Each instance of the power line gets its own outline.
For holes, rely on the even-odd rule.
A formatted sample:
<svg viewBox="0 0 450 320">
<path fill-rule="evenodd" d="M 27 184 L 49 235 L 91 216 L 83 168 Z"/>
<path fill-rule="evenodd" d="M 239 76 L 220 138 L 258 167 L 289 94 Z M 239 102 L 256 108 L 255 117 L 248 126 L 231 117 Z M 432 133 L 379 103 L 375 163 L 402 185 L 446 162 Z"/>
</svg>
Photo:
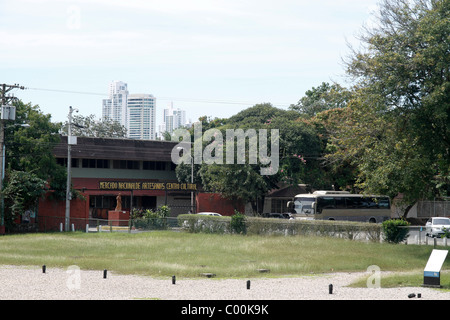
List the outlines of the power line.
<svg viewBox="0 0 450 320">
<path fill-rule="evenodd" d="M 56 92 L 63 93 L 78 94 L 91 95 L 108 96 L 107 94 L 91 92 L 81 91 L 64 90 L 56 89 L 38 88 L 34 88 L 26 87 L 25 89 L 31 90 L 44 91 Z"/>
<path fill-rule="evenodd" d="M 193 98 L 171 97 L 156 97 L 158 100 L 173 101 L 193 102 L 202 103 L 230 104 L 235 105 L 254 105 L 262 102 L 246 101 L 240 101 L 220 99 L 209 99 Z M 102 93 L 82 91 L 64 90 L 58 89 L 38 88 L 34 88 L 26 87 L 25 89 L 41 91 L 45 91 L 63 93 L 71 94 L 94 95 L 99 96 L 108 97 L 108 94 Z M 288 106 L 293 103 L 283 102 L 271 102 L 272 104 L 277 105 L 283 105 Z"/>
</svg>

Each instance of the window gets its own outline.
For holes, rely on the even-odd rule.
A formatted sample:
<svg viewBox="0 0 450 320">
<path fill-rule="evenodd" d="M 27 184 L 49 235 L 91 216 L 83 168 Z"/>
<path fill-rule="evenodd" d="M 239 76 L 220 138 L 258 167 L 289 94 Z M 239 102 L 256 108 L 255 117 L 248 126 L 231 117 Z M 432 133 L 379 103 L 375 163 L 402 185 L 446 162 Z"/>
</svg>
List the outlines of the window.
<svg viewBox="0 0 450 320">
<path fill-rule="evenodd" d="M 361 207 L 362 205 L 362 199 L 359 197 L 346 197 L 346 204 L 347 208 L 352 209 L 356 209 Z"/>
<path fill-rule="evenodd" d="M 113 163 L 113 168 L 116 169 L 126 169 L 126 160 L 114 160 Z"/>
<path fill-rule="evenodd" d="M 323 209 L 334 209 L 335 207 L 335 202 L 333 197 L 320 197 L 318 198 L 317 199 L 317 213 L 321 213 Z"/>
<path fill-rule="evenodd" d="M 96 168 L 107 168 L 111 167 L 109 165 L 109 160 L 101 159 L 97 159 L 96 162 Z"/>
<path fill-rule="evenodd" d="M 166 162 L 156 161 L 143 161 L 143 169 L 146 170 L 157 170 L 162 171 L 166 170 Z M 175 170 L 174 168 L 173 170 Z"/>
<path fill-rule="evenodd" d="M 95 159 L 82 159 L 82 168 L 95 168 L 95 166 L 96 162 Z"/>
<path fill-rule="evenodd" d="M 126 161 L 127 163 L 127 169 L 129 169 L 138 170 L 139 168 L 139 161 L 132 161 L 128 160 Z"/>
<path fill-rule="evenodd" d="M 345 198 L 339 197 L 337 197 L 333 200 L 335 200 L 335 204 L 334 208 L 339 209 L 346 209 L 346 207 Z"/>
<path fill-rule="evenodd" d="M 56 158 L 57 165 L 58 164 L 62 166 L 67 167 L 67 158 Z M 79 167 L 79 159 L 73 158 L 71 160 L 72 165 L 71 166 L 72 168 L 76 168 Z"/>
<path fill-rule="evenodd" d="M 272 199 L 271 204 L 271 213 L 281 213 L 288 212 L 287 208 L 287 204 L 288 200 L 278 199 Z"/>
<path fill-rule="evenodd" d="M 139 163 L 139 161 L 125 160 L 114 160 L 113 163 L 113 168 L 116 169 L 132 169 L 137 170 L 140 168 Z"/>
</svg>

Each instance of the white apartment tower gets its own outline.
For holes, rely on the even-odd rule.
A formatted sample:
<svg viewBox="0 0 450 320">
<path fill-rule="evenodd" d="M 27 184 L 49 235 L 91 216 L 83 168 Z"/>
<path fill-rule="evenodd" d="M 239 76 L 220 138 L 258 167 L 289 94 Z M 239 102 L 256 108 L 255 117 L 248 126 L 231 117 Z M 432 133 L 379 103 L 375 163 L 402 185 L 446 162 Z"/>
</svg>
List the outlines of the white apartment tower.
<svg viewBox="0 0 450 320">
<path fill-rule="evenodd" d="M 109 99 L 103 99 L 102 108 L 102 117 L 105 118 L 111 119 L 117 122 L 126 127 L 127 125 L 127 99 L 128 95 L 127 84 L 121 81 L 113 81 L 109 86 Z"/>
<path fill-rule="evenodd" d="M 129 138 L 134 139 L 155 139 L 155 125 L 156 103 L 156 99 L 153 95 L 147 94 L 128 94 L 127 115 L 127 133 Z"/>
<path fill-rule="evenodd" d="M 174 109 L 172 103 L 169 107 L 163 110 L 163 125 L 160 126 L 160 131 L 162 135 L 165 131 L 171 133 L 176 129 L 182 127 L 186 125 L 186 111 L 178 108 Z"/>
<path fill-rule="evenodd" d="M 127 137 L 133 139 L 155 139 L 155 121 L 156 99 L 153 95 L 147 94 L 129 94 L 127 84 L 121 81 L 113 81 L 109 86 L 109 98 L 103 100 L 102 107 L 102 117 L 111 119 L 123 125 L 127 130 Z"/>
</svg>

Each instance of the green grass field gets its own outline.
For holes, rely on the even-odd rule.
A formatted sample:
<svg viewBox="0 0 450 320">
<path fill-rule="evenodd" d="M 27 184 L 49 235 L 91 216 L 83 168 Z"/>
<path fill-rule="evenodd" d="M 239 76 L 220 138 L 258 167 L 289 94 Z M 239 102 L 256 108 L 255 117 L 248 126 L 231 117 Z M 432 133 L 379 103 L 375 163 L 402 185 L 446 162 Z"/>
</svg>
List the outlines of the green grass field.
<svg viewBox="0 0 450 320">
<path fill-rule="evenodd" d="M 229 235 L 195 234 L 166 231 L 155 231 L 137 234 L 121 233 L 60 233 L 9 235 L 0 237 L 0 264 L 9 265 L 45 265 L 49 267 L 65 267 L 77 264 L 81 269 L 94 270 L 108 269 L 118 273 L 164 277 L 174 275 L 178 277 L 198 277 L 202 273 L 214 273 L 219 278 L 268 277 L 286 277 L 317 273 L 366 271 L 369 265 L 378 265 L 382 271 L 413 271 L 421 275 L 431 252 L 433 246 L 378 243 L 367 243 L 336 238 L 295 236 L 251 236 Z M 442 269 L 450 270 L 448 258 Z M 257 269 L 269 269 L 271 273 L 260 273 Z"/>
</svg>

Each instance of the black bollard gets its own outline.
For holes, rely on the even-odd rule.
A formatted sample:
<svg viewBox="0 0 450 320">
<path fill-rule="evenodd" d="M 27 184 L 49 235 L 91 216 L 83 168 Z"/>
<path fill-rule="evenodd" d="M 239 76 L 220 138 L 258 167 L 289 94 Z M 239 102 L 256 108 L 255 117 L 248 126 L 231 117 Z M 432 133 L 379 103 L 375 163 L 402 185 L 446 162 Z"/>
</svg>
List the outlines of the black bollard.
<svg viewBox="0 0 450 320">
<path fill-rule="evenodd" d="M 174 274 L 172 277 L 172 284 L 175 285 L 176 283 L 176 277 Z"/>
<path fill-rule="evenodd" d="M 107 270 L 106 268 L 103 272 L 103 278 L 106 279 L 107 277 Z"/>
<path fill-rule="evenodd" d="M 45 273 L 46 273 L 46 265 L 43 265 L 42 268 L 42 272 Z"/>
<path fill-rule="evenodd" d="M 329 286 L 329 294 L 332 294 L 333 292 L 333 286 L 331 283 Z"/>
<path fill-rule="evenodd" d="M 251 282 L 249 279 L 247 282 L 247 288 L 249 291 Z"/>
</svg>

